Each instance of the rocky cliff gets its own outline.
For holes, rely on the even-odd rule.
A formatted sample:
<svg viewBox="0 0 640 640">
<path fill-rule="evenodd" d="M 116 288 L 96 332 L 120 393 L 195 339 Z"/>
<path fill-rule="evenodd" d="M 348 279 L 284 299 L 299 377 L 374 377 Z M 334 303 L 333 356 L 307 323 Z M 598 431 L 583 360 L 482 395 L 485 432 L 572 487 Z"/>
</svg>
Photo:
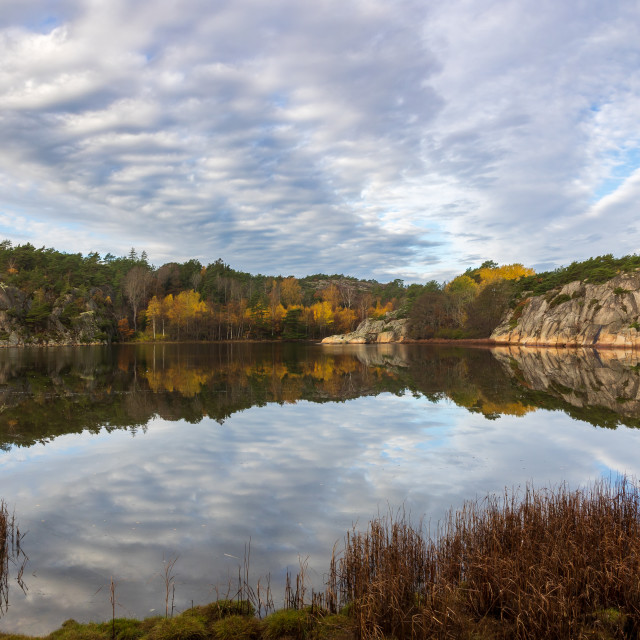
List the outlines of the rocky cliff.
<svg viewBox="0 0 640 640">
<path fill-rule="evenodd" d="M 406 319 L 383 318 L 378 320 L 370 319 L 365 320 L 351 333 L 335 335 L 327 337 L 322 340 L 322 344 L 360 344 L 379 343 L 402 342 L 406 335 Z"/>
<path fill-rule="evenodd" d="M 31 345 L 71 345 L 105 343 L 111 340 L 115 322 L 113 314 L 99 289 L 92 289 L 88 292 L 73 288 L 50 303 L 41 297 L 29 296 L 19 289 L 0 282 L 0 347 Z"/>
<path fill-rule="evenodd" d="M 498 343 L 551 346 L 604 346 L 630 348 L 640 347 L 640 273 L 634 272 L 619 275 L 603 284 L 593 284 L 577 281 L 547 292 L 544 296 L 526 297 L 526 293 L 518 305 L 507 313 L 501 324 L 492 332 L 491 339 Z"/>
</svg>

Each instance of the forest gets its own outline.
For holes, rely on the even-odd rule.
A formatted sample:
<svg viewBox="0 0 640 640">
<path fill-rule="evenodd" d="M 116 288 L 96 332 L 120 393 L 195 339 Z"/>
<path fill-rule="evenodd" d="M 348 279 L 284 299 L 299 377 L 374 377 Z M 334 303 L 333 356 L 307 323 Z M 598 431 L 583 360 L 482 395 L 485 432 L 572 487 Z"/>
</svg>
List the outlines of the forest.
<svg viewBox="0 0 640 640">
<path fill-rule="evenodd" d="M 12 344 L 118 342 L 137 340 L 318 340 L 328 335 L 352 331 L 365 318 L 408 317 L 409 337 L 416 339 L 487 338 L 509 308 L 515 309 L 523 295 L 538 295 L 573 280 L 603 282 L 620 272 L 640 268 L 640 257 L 634 255 L 621 258 L 605 255 L 540 274 L 520 264 L 500 265 L 490 259 L 445 283 L 404 284 L 400 279 L 385 283 L 342 275 L 317 274 L 300 278 L 290 276 L 254 275 L 234 269 L 220 258 L 204 266 L 195 258 L 182 263 L 170 262 L 158 267 L 151 264 L 145 251 L 139 253 L 133 247 L 127 256 L 69 253 L 27 244 L 13 246 L 10 240 L 0 241 L 0 342 Z"/>
</svg>

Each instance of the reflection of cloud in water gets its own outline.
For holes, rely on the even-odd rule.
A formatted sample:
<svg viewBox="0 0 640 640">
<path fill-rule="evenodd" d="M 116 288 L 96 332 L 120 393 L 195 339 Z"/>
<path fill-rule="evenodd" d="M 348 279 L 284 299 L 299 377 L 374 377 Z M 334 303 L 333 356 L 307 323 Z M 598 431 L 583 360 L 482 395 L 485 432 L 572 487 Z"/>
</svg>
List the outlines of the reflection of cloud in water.
<svg viewBox="0 0 640 640">
<path fill-rule="evenodd" d="M 207 417 L 197 425 L 153 419 L 146 434 L 131 435 L 128 431 L 62 436 L 47 445 L 12 451 L 2 457 L 3 497 L 15 507 L 23 529 L 30 530 L 25 541 L 31 560 L 28 596 L 12 591 L 9 614 L 0 623 L 3 629 L 43 634 L 71 616 L 82 621 L 110 616 L 107 587 L 111 575 L 116 581 L 121 615 L 145 616 L 164 607 L 163 586 L 158 576 L 164 559 L 178 555 L 176 596 L 178 609 L 214 598 L 212 586 L 237 578 L 238 561 L 251 537 L 251 566 L 256 578 L 271 572 L 273 585 L 280 588 L 285 567 L 296 569 L 299 555 L 308 556 L 313 578 L 320 583 L 332 545 L 356 520 L 363 526 L 376 511 L 403 505 L 417 518 L 439 519 L 450 505 L 459 506 L 466 499 L 533 481 L 540 487 L 566 480 L 571 485 L 583 484 L 605 469 L 639 474 L 637 455 L 640 432 L 624 428 L 609 432 L 576 422 L 561 413 L 540 411 L 521 417 L 505 416 L 493 422 L 446 401 L 433 404 L 422 398 L 385 394 L 342 403 L 270 405 L 235 414 L 222 426 Z"/>
</svg>

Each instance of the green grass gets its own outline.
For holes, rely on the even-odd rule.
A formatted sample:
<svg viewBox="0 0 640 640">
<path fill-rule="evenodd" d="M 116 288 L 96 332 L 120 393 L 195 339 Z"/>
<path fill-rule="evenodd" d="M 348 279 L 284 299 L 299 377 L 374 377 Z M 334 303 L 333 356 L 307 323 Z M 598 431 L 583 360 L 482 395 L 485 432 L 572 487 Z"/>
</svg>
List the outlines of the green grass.
<svg viewBox="0 0 640 640">
<path fill-rule="evenodd" d="M 317 625 L 317 619 L 311 616 L 310 612 L 306 609 L 299 610 L 289 609 L 275 612 L 265 619 L 265 627 L 263 637 L 267 640 L 277 640 L 281 638 L 289 638 L 295 640 L 306 640 Z"/>
</svg>

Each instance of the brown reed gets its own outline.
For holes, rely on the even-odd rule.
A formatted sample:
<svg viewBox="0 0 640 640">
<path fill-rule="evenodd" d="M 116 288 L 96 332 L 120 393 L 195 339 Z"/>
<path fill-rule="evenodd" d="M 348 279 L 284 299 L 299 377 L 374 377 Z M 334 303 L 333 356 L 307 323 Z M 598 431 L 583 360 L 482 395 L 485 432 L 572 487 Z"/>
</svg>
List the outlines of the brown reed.
<svg viewBox="0 0 640 640">
<path fill-rule="evenodd" d="M 24 570 L 28 559 L 21 544 L 25 534 L 21 534 L 14 515 L 10 515 L 6 503 L 0 499 L 0 617 L 6 612 L 9 604 L 9 586 L 10 564 L 17 568 L 15 580 L 22 591 L 26 593 L 26 586 L 23 580 Z"/>
<path fill-rule="evenodd" d="M 433 538 L 424 536 L 422 526 L 413 527 L 403 512 L 373 519 L 365 533 L 347 533 L 344 552 L 338 563 L 332 561 L 326 601 L 349 607 L 355 621 L 357 637 L 363 640 L 386 637 L 423 639 L 430 638 L 637 638 L 640 631 L 640 492 L 637 484 L 625 477 L 616 481 L 600 481 L 583 490 L 571 491 L 564 485 L 552 490 L 537 490 L 531 487 L 468 503 L 460 510 L 451 513 Z M 603 611 L 611 611 L 616 624 L 603 636 Z"/>
</svg>

